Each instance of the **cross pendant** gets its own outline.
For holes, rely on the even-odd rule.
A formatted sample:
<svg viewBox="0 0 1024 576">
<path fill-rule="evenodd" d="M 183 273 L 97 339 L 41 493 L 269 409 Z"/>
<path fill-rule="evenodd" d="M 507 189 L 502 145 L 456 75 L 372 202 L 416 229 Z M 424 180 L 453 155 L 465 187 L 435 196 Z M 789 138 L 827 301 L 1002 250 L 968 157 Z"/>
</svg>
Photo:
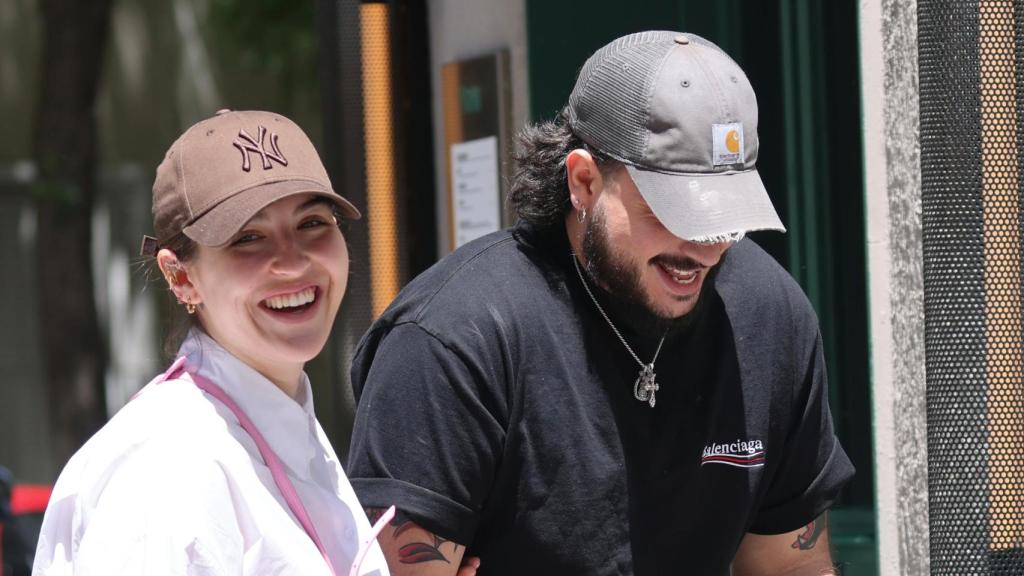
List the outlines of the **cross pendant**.
<svg viewBox="0 0 1024 576">
<path fill-rule="evenodd" d="M 653 408 L 656 402 L 655 393 L 660 389 L 655 379 L 653 363 L 644 366 L 639 374 L 634 386 L 634 396 L 638 401 L 646 402 Z"/>
</svg>

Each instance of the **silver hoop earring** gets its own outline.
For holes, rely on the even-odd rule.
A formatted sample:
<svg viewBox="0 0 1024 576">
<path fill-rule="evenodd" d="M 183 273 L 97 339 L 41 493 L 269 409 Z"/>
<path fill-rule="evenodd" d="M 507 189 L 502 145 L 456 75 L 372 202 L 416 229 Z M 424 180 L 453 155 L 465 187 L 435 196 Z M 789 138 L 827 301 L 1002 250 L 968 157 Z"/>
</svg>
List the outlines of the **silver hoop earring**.
<svg viewBox="0 0 1024 576">
<path fill-rule="evenodd" d="M 586 217 L 586 210 L 585 206 L 581 206 L 580 210 L 577 215 L 577 221 L 582 224 L 585 221 Z"/>
</svg>

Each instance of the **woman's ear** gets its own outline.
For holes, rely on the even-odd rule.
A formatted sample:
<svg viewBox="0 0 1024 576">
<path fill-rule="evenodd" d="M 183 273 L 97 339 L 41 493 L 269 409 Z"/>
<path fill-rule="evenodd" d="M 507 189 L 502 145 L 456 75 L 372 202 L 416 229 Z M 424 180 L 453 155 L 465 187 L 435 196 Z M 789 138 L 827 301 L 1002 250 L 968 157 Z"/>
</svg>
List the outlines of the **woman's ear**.
<svg viewBox="0 0 1024 576">
<path fill-rule="evenodd" d="M 576 210 L 583 210 L 592 206 L 603 187 L 603 179 L 599 169 L 593 157 L 588 151 L 581 149 L 574 149 L 566 156 L 566 171 L 571 203 Z"/>
<path fill-rule="evenodd" d="M 157 263 L 168 285 L 169 289 L 173 292 L 180 303 L 194 306 L 201 303 L 201 298 L 189 275 L 187 268 L 178 259 L 177 255 L 169 249 L 164 248 L 159 250 L 156 256 Z"/>
</svg>

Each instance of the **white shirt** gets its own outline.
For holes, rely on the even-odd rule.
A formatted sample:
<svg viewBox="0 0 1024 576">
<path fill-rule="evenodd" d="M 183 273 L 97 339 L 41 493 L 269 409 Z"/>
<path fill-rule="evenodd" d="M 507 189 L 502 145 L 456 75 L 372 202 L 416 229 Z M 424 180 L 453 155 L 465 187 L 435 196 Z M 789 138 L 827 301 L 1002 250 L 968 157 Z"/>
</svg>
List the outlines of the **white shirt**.
<svg viewBox="0 0 1024 576">
<path fill-rule="evenodd" d="M 192 575 L 328 575 L 328 568 L 316 546 L 290 512 L 256 446 L 229 409 L 197 388 L 187 372 L 174 379 L 150 383 L 74 455 L 57 480 L 43 522 L 33 569 L 33 575 L 187 574 Z M 308 513 L 338 576 L 346 576 L 360 545 L 372 528 L 314 414 L 309 380 L 303 373 L 297 401 L 199 331 L 193 331 L 182 346 L 188 372 L 197 372 L 222 388 L 248 415 L 282 463 Z M 388 569 L 376 542 L 365 559 L 360 574 L 388 576 Z"/>
</svg>

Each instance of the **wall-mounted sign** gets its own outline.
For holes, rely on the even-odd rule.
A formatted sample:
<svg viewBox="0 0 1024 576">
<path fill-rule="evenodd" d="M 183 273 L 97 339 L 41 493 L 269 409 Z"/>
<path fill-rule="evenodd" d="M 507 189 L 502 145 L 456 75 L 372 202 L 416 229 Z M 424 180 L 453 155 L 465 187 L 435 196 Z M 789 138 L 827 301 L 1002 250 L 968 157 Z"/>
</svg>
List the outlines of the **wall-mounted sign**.
<svg viewBox="0 0 1024 576">
<path fill-rule="evenodd" d="M 450 147 L 450 157 L 452 181 L 451 186 L 452 225 L 456 247 L 474 239 L 501 228 L 500 186 L 498 140 L 494 135 L 483 138 L 454 144 Z"/>
<path fill-rule="evenodd" d="M 503 50 L 493 54 L 442 65 L 442 103 L 446 154 L 447 198 L 449 224 L 449 246 L 453 249 L 471 240 L 497 230 L 511 222 L 510 216 L 505 209 L 505 195 L 506 167 L 511 160 L 511 104 L 508 51 Z"/>
</svg>

